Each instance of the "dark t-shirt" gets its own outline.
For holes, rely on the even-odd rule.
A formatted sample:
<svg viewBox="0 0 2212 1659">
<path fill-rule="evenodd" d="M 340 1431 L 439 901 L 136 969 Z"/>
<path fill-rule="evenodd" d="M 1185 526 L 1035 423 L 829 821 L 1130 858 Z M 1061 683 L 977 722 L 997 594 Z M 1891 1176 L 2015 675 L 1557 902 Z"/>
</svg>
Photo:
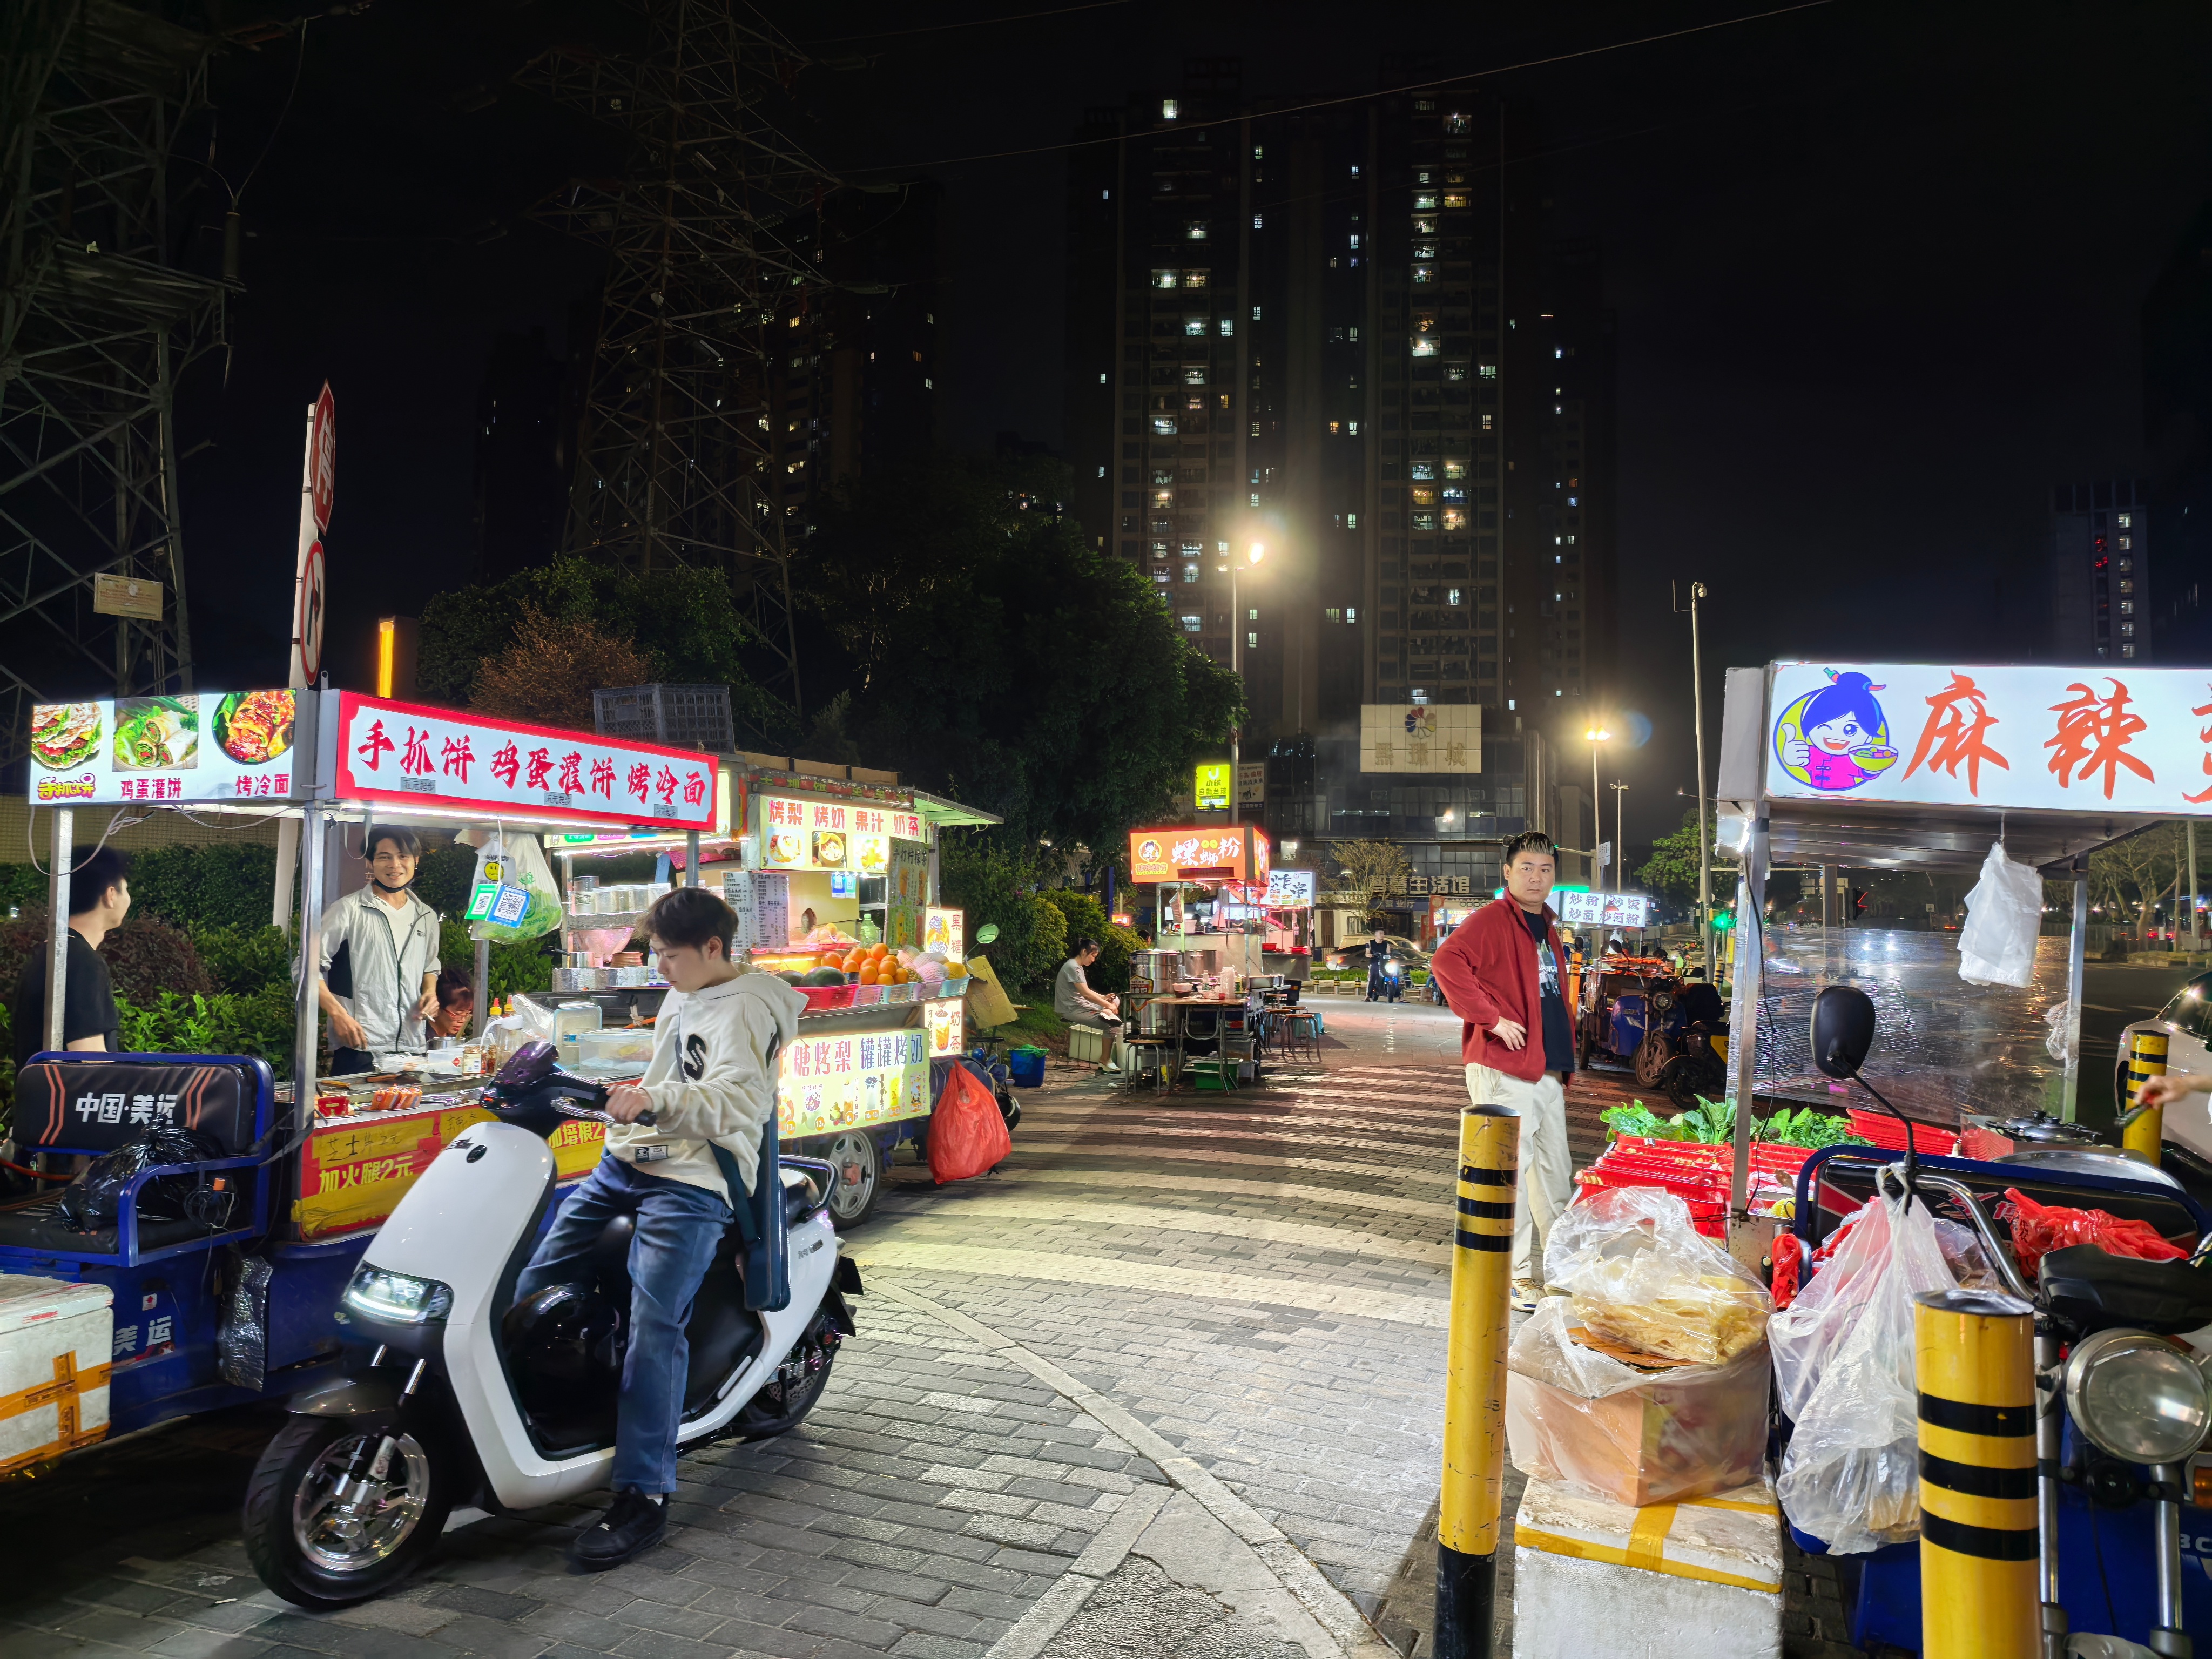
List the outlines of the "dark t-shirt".
<svg viewBox="0 0 2212 1659">
<path fill-rule="evenodd" d="M 1548 925 L 1542 910 L 1532 914 L 1524 910 L 1522 915 L 1535 945 L 1539 974 L 1543 1044 L 1547 1071 L 1565 1073 L 1574 1069 L 1574 1049 L 1571 1024 L 1565 999 L 1559 964 L 1549 944 Z"/>
<path fill-rule="evenodd" d="M 1694 981 L 1687 985 L 1678 998 L 1677 1006 L 1687 1022 L 1723 1025 L 1728 1022 L 1724 1005 L 1717 988 L 1706 982 Z"/>
<path fill-rule="evenodd" d="M 64 1028 L 64 1043 L 98 1035 L 110 1050 L 118 1047 L 120 1018 L 114 1001 L 108 963 L 74 928 L 69 932 Z M 19 1069 L 46 1046 L 46 998 L 51 970 L 51 955 L 43 948 L 27 959 L 20 973 L 11 1013 L 15 1063 Z"/>
</svg>

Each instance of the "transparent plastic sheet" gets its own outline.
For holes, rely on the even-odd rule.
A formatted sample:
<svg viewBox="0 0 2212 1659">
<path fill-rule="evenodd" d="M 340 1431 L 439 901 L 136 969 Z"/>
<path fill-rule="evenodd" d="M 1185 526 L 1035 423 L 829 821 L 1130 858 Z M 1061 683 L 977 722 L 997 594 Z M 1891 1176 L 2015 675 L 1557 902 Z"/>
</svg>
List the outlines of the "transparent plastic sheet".
<svg viewBox="0 0 2212 1659">
<path fill-rule="evenodd" d="M 1771 1297 L 1755 1274 L 1695 1230 L 1688 1207 L 1680 1197 L 1657 1188 L 1626 1187 L 1592 1191 L 1555 1221 L 1546 1242 L 1544 1268 L 1548 1285 L 1569 1292 L 1576 1320 L 1593 1334 L 1640 1352 L 1711 1365 L 1724 1363 L 1760 1341 L 1771 1309 Z"/>
<path fill-rule="evenodd" d="M 1992 845 L 1975 887 L 1966 896 L 1968 916 L 1958 939 L 1960 977 L 1970 982 L 2025 988 L 2030 983 L 2043 907 L 2042 878 L 2034 868 L 2008 860 L 2001 841 Z"/>
<path fill-rule="evenodd" d="M 1682 1500 L 1752 1483 L 1762 1475 L 1767 1433 L 1768 1351 L 1761 1341 L 1721 1365 L 1686 1365 L 1658 1373 L 1643 1371 L 1573 1341 L 1567 1333 L 1576 1321 L 1565 1297 L 1545 1297 L 1516 1334 L 1510 1350 L 1505 1420 L 1510 1460 L 1523 1474 L 1569 1485 L 1634 1507 Z"/>
<path fill-rule="evenodd" d="M 1815 927 L 1766 931 L 1763 1004 L 1759 1014 L 1756 1091 L 1781 1099 L 1813 1102 L 1832 1111 L 1850 1107 L 1880 1108 L 1856 1085 L 1822 1076 L 1812 1064 L 1808 1030 L 1812 999 L 1827 983 L 1856 985 L 1874 999 L 1879 1024 L 1865 1073 L 1909 1116 L 1955 1127 L 1966 1112 L 2009 1116 L 2039 1110 L 2060 1115 L 2065 1061 L 2052 1055 L 2048 1011 L 2068 1001 L 2069 939 L 2062 934 L 2039 936 L 2027 988 L 1972 985 L 1960 978 L 1957 934 L 1894 930 Z"/>
<path fill-rule="evenodd" d="M 1885 1196 L 1860 1211 L 1850 1234 L 1790 1309 L 1770 1322 L 1778 1394 L 1796 1426 L 1777 1483 L 1777 1496 L 1791 1523 L 1840 1553 L 1864 1553 L 1917 1536 L 1919 1519 L 1913 1296 L 1953 1287 L 1960 1282 L 1943 1248 L 1939 1223 L 1924 1205 Z"/>
</svg>

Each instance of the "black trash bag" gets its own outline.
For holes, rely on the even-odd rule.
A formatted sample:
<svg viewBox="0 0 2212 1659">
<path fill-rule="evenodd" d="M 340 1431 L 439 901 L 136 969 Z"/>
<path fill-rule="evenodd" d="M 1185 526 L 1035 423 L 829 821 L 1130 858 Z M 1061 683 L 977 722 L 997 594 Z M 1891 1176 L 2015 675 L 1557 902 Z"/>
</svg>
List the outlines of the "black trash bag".
<svg viewBox="0 0 2212 1659">
<path fill-rule="evenodd" d="M 267 1355 L 267 1300 L 273 1269 L 269 1261 L 234 1250 L 222 1291 L 216 1343 L 219 1374 L 227 1383 L 258 1393 L 264 1388 Z"/>
<path fill-rule="evenodd" d="M 62 1216 L 76 1230 L 88 1232 L 118 1226 L 119 1199 L 125 1187 L 141 1172 L 158 1166 L 210 1161 L 222 1155 L 210 1138 L 191 1130 L 155 1126 L 131 1143 L 98 1157 L 60 1193 L 57 1204 Z M 181 1174 L 155 1177 L 137 1194 L 137 1210 L 141 1220 L 197 1220 L 215 1227 L 223 1218 L 216 1212 L 228 1210 L 229 1194 L 213 1191 L 204 1176 Z"/>
</svg>

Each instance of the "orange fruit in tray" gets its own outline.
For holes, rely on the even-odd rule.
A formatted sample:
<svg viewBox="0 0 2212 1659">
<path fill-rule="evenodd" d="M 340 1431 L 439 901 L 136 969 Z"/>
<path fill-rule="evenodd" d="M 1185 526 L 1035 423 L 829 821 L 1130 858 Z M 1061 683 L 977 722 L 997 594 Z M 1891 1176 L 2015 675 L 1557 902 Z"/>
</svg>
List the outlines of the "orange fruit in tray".
<svg viewBox="0 0 2212 1659">
<path fill-rule="evenodd" d="M 862 966 L 858 971 L 860 985 L 871 986 L 878 983 L 876 969 L 872 963 Z"/>
</svg>

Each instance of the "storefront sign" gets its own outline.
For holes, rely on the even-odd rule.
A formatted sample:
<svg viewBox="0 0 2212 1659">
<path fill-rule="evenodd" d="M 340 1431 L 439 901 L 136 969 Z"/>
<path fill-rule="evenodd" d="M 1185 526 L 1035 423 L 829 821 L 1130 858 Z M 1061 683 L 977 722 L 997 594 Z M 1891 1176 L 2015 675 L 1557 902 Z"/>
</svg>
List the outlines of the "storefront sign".
<svg viewBox="0 0 2212 1659">
<path fill-rule="evenodd" d="M 1238 769 L 1238 790 L 1237 799 L 1240 805 L 1263 805 L 1266 798 L 1266 768 L 1264 763 L 1241 763 Z"/>
<path fill-rule="evenodd" d="M 1648 926 L 1651 902 L 1648 896 L 1584 891 L 1554 891 L 1553 900 L 1559 921 L 1571 926 L 1643 928 Z"/>
<path fill-rule="evenodd" d="M 1268 905 L 1278 908 L 1310 908 L 1314 904 L 1316 887 L 1316 872 L 1310 871 L 1276 869 L 1269 872 L 1267 900 Z"/>
<path fill-rule="evenodd" d="M 1194 769 L 1194 806 L 1197 811 L 1225 811 L 1229 808 L 1231 769 L 1226 763 L 1198 764 Z"/>
<path fill-rule="evenodd" d="M 925 1027 L 929 1036 L 929 1054 L 933 1060 L 956 1056 L 963 1051 L 963 999 L 946 997 L 925 1003 Z"/>
<path fill-rule="evenodd" d="M 1359 769 L 1373 773 L 1479 773 L 1482 770 L 1481 706 L 1476 703 L 1362 705 Z"/>
<path fill-rule="evenodd" d="M 147 696 L 37 706 L 32 712 L 28 799 L 34 804 L 67 805 L 162 801 L 185 803 L 289 800 L 305 797 L 313 781 L 313 719 L 298 720 L 300 711 L 313 708 L 313 692 L 271 691 Z"/>
<path fill-rule="evenodd" d="M 779 1132 L 785 1139 L 879 1124 L 926 1115 L 931 1108 L 928 1089 L 931 1033 L 925 1028 L 802 1039 L 783 1049 L 779 1091 Z"/>
<path fill-rule="evenodd" d="M 159 581 L 104 573 L 94 576 L 93 611 L 97 613 L 137 619 L 159 622 L 164 615 L 164 587 Z"/>
<path fill-rule="evenodd" d="M 380 1224 L 446 1145 L 472 1123 L 493 1121 L 491 1114 L 471 1105 L 441 1111 L 343 1117 L 323 1125 L 311 1133 L 301 1152 L 300 1185 L 292 1212 L 304 1240 L 327 1237 Z M 558 1180 L 571 1180 L 587 1173 L 600 1158 L 605 1127 L 579 1120 L 562 1124 L 548 1139 L 556 1157 Z"/>
<path fill-rule="evenodd" d="M 846 871 L 874 877 L 887 873 L 893 839 L 926 842 L 926 824 L 917 813 L 841 801 L 816 801 L 772 795 L 758 797 L 759 831 L 763 868 L 788 871 Z"/>
<path fill-rule="evenodd" d="M 2201 670 L 2155 670 L 2122 661 L 2080 667 L 1778 664 L 1773 669 L 1765 745 L 1769 794 L 1814 799 L 1842 797 L 1926 805 L 2212 815 L 2212 676 Z"/>
<path fill-rule="evenodd" d="M 1249 825 L 1220 829 L 1158 830 L 1133 832 L 1130 837 L 1131 879 L 1139 883 L 1214 878 L 1264 880 L 1269 872 L 1269 843 L 1265 833 Z"/>
<path fill-rule="evenodd" d="M 890 865 L 887 873 L 885 937 L 890 946 L 920 946 L 923 936 L 925 902 L 927 897 L 927 851 L 917 842 L 902 839 L 892 843 Z"/>
<path fill-rule="evenodd" d="M 711 756 L 629 740 L 526 725 L 464 712 L 422 708 L 345 692 L 339 694 L 335 789 L 339 799 L 392 802 L 406 805 L 517 811 L 590 821 L 658 821 L 678 830 L 708 830 L 716 823 L 717 769 Z"/>
</svg>

